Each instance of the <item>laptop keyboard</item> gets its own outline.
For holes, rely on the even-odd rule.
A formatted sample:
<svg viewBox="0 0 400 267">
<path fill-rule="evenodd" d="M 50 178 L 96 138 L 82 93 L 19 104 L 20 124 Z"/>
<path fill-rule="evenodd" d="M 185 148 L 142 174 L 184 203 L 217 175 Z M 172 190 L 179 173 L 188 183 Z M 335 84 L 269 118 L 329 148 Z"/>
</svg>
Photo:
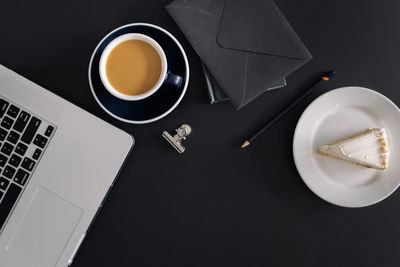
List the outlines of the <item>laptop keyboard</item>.
<svg viewBox="0 0 400 267">
<path fill-rule="evenodd" d="M 54 134 L 56 127 L 45 120 L 24 109 L 12 102 L 0 97 L 0 231 L 1 231 L 19 198 L 23 190 L 26 186 L 41 158 L 51 138 Z"/>
</svg>

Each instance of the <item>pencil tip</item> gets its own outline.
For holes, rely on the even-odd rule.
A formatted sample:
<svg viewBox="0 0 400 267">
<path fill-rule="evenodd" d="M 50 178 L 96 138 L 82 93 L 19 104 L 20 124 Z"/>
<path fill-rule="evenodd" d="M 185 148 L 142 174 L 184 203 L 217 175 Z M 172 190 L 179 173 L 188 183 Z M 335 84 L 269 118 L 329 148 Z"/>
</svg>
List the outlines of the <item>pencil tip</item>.
<svg viewBox="0 0 400 267">
<path fill-rule="evenodd" d="M 250 145 L 250 143 L 247 139 L 241 146 L 241 148 L 244 148 Z"/>
</svg>

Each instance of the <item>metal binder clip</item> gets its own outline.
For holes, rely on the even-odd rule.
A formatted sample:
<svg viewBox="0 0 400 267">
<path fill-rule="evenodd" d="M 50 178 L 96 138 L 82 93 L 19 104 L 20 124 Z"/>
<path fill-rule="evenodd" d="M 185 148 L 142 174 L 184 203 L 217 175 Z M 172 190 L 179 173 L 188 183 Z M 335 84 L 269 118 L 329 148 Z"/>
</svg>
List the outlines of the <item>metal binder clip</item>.
<svg viewBox="0 0 400 267">
<path fill-rule="evenodd" d="M 186 139 L 186 137 L 190 135 L 191 131 L 191 127 L 189 125 L 185 124 L 184 124 L 179 127 L 179 128 L 175 130 L 177 134 L 176 134 L 173 136 L 171 135 L 166 131 L 163 132 L 162 135 L 179 153 L 183 153 L 185 151 L 185 147 L 181 144 L 181 141 Z"/>
</svg>

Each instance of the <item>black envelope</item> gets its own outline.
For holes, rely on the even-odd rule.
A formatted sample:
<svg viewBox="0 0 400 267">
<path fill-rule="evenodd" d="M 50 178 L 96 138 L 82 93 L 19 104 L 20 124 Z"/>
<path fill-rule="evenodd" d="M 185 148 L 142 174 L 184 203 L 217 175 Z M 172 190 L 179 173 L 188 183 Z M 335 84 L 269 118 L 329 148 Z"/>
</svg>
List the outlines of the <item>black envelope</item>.
<svg viewBox="0 0 400 267">
<path fill-rule="evenodd" d="M 311 55 L 283 15 L 273 1 L 269 0 L 175 0 L 166 7 L 168 11 L 213 76 L 234 105 L 238 109 L 244 106 L 284 78 L 311 59 Z"/>
</svg>

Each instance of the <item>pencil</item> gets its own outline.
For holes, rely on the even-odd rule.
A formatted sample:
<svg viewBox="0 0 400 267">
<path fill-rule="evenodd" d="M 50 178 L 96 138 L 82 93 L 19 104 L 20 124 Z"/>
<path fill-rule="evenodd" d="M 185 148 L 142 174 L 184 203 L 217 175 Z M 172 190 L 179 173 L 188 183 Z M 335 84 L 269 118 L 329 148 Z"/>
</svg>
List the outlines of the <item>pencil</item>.
<svg viewBox="0 0 400 267">
<path fill-rule="evenodd" d="M 278 114 L 270 121 L 263 127 L 260 129 L 253 135 L 249 138 L 245 140 L 245 141 L 241 146 L 241 148 L 244 148 L 248 146 L 257 138 L 275 123 L 286 114 L 299 103 L 313 91 L 315 87 L 321 83 L 322 82 L 326 82 L 330 80 L 335 73 L 332 69 L 331 71 L 324 73 L 321 77 L 311 88 L 306 91 L 293 102 Z"/>
</svg>

